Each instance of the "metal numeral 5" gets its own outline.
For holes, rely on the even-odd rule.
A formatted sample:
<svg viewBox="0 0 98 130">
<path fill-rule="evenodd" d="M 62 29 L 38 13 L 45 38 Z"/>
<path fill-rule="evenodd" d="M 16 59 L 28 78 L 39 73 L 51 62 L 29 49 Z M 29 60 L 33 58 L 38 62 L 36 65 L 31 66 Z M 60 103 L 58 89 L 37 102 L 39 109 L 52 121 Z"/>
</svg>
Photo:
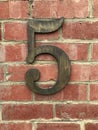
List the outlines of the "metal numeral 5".
<svg viewBox="0 0 98 130">
<path fill-rule="evenodd" d="M 26 77 L 25 75 L 26 81 L 26 83 L 30 90 L 31 90 L 37 93 L 45 95 L 53 94 L 59 91 L 65 87 L 69 80 L 70 76 L 70 63 L 69 59 L 67 55 L 64 51 L 57 47 L 48 45 L 42 46 L 36 48 L 35 45 L 35 33 L 49 33 L 58 30 L 61 26 L 63 24 L 64 18 L 59 18 L 61 19 L 30 19 L 28 22 L 28 50 L 27 63 L 32 64 L 34 61 L 35 57 L 41 54 L 49 54 L 56 58 L 58 65 L 58 77 L 57 81 L 54 85 L 53 87 L 45 89 L 41 88 L 40 87 L 36 85 L 36 81 L 39 79 L 40 75 L 38 70 L 36 69 L 31 69 L 26 72 Z"/>
</svg>

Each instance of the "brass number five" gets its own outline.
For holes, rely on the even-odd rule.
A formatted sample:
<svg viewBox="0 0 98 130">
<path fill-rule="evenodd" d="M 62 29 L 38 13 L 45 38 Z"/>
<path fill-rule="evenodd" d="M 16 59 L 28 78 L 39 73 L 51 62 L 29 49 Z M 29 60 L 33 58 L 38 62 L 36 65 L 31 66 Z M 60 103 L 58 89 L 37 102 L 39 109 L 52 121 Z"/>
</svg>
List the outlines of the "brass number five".
<svg viewBox="0 0 98 130">
<path fill-rule="evenodd" d="M 41 54 L 49 54 L 55 57 L 57 61 L 58 65 L 58 77 L 57 81 L 53 87 L 45 89 L 38 87 L 35 82 L 39 79 L 39 71 L 36 69 L 31 69 L 26 72 L 26 83 L 27 85 L 30 89 L 31 90 L 37 93 L 45 95 L 53 94 L 59 91 L 64 88 L 67 83 L 68 83 L 70 76 L 70 63 L 69 59 L 67 55 L 64 51 L 57 47 L 48 45 L 43 46 L 39 47 L 36 48 L 34 44 L 35 44 L 35 36 L 34 38 L 35 33 L 47 33 L 55 31 L 60 28 L 63 23 L 64 19 L 65 18 L 61 18 L 61 19 L 30 19 L 28 22 L 28 50 L 27 63 L 29 63 L 30 64 L 34 62 L 35 57 Z"/>
</svg>

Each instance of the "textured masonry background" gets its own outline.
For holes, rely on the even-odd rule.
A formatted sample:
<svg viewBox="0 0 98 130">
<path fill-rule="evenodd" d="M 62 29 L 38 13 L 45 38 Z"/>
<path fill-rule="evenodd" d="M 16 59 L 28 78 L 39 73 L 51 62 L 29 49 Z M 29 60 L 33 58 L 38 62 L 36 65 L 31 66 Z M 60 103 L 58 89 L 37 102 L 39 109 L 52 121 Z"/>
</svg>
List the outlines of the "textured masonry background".
<svg viewBox="0 0 98 130">
<path fill-rule="evenodd" d="M 0 0 L 0 130 L 65 130 L 98 130 L 98 65 L 98 0 Z M 42 55 L 37 57 L 33 65 L 26 64 L 27 48 L 27 20 L 32 17 L 39 18 L 56 18 L 65 17 L 64 26 L 56 32 L 49 34 L 36 34 L 36 46 L 53 45 L 58 47 L 65 51 L 68 55 L 71 61 L 71 77 L 68 85 L 61 91 L 54 95 L 45 96 L 33 93 L 26 87 L 24 78 L 26 71 L 30 68 L 35 68 L 39 69 L 41 73 L 41 77 L 38 83 L 39 86 L 44 88 L 51 86 L 56 82 L 58 74 L 57 64 L 55 60 L 52 56 L 48 55 Z"/>
</svg>

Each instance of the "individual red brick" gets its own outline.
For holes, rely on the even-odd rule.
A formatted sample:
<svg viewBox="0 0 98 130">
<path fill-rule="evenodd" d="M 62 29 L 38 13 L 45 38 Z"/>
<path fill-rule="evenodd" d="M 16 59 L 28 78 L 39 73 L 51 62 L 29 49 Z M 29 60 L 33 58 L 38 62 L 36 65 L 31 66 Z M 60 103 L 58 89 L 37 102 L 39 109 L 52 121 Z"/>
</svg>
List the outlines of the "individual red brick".
<svg viewBox="0 0 98 130">
<path fill-rule="evenodd" d="M 98 84 L 91 84 L 90 87 L 90 100 L 98 100 Z"/>
<path fill-rule="evenodd" d="M 97 10 L 98 6 L 98 1 L 96 0 L 94 0 L 94 8 L 93 6 L 94 13 L 94 17 L 98 17 L 98 8 Z"/>
<path fill-rule="evenodd" d="M 71 67 L 71 81 L 89 81 L 90 73 L 90 65 L 86 64 L 73 64 Z"/>
<path fill-rule="evenodd" d="M 4 81 L 4 67 L 2 66 L 0 66 L 0 82 Z"/>
<path fill-rule="evenodd" d="M 90 73 L 90 80 L 93 81 L 97 81 L 98 79 L 98 71 L 96 71 L 98 68 L 98 64 L 93 64 L 92 66 L 91 64 Z"/>
<path fill-rule="evenodd" d="M 56 1 L 52 0 L 44 1 L 40 0 L 42 1 L 36 1 L 34 2 L 33 15 L 35 17 L 45 18 L 49 17 L 48 18 L 54 17 L 58 18 L 57 17 L 74 18 L 73 17 L 83 18 L 88 16 L 88 1 L 86 0 L 79 1 L 75 0 L 74 1 L 72 0 L 66 1 L 68 0 L 60 1 Z"/>
<path fill-rule="evenodd" d="M 32 100 L 32 93 L 26 86 L 22 85 L 16 85 L 8 86 L 10 85 L 4 86 L 5 85 L 1 86 L 0 87 L 0 100 L 1 100 L 5 101 L 3 100 L 10 101 L 8 100 L 15 101 L 13 100 L 17 101 L 20 100 L 18 101 L 23 101 Z"/>
<path fill-rule="evenodd" d="M 92 39 L 96 39 L 98 36 L 97 37 L 98 29 L 97 31 L 98 22 L 68 22 L 70 23 L 65 23 L 63 27 L 63 37 L 69 39 L 88 39 L 86 40 Z"/>
<path fill-rule="evenodd" d="M 5 31 L 5 35 L 4 33 L 5 36 L 4 36 L 5 40 L 17 40 L 15 41 L 22 40 L 27 40 L 27 25 L 24 23 L 5 23 L 5 28 L 4 26 Z"/>
<path fill-rule="evenodd" d="M 10 2 L 9 0 L 9 17 L 12 18 L 28 18 L 29 8 L 29 2 L 27 1 L 15 1 L 11 0 Z"/>
<path fill-rule="evenodd" d="M 52 6 L 54 5 L 58 2 L 56 1 L 34 1 L 33 13 L 33 17 L 40 18 L 47 18 L 56 17 L 55 14 L 55 7 Z M 54 13 L 53 11 L 54 8 Z M 56 8 L 57 8 L 57 7 L 56 6 Z"/>
<path fill-rule="evenodd" d="M 89 45 L 88 44 L 76 43 L 72 43 L 74 44 L 70 43 L 63 43 L 65 44 L 61 43 L 48 43 L 50 44 L 46 43 L 47 44 L 43 43 L 38 43 L 37 42 L 38 46 L 50 45 L 55 46 L 63 50 L 68 56 L 70 60 L 87 60 L 88 56 L 88 51 Z M 52 58 L 48 55 L 47 56 L 45 55 L 42 57 L 41 55 L 39 59 L 42 60 L 47 60 L 45 59 L 52 60 L 54 59 Z"/>
<path fill-rule="evenodd" d="M 1 123 L 0 126 L 0 130 L 32 130 L 32 124 L 30 123 Z"/>
<path fill-rule="evenodd" d="M 98 130 L 98 123 L 87 123 L 85 126 L 85 130 Z"/>
<path fill-rule="evenodd" d="M 34 70 L 34 68 L 39 70 L 40 72 L 40 81 L 48 81 L 57 79 L 57 70 L 58 72 L 57 67 L 55 64 L 47 64 L 39 65 L 41 64 L 37 64 L 35 65 L 20 65 L 8 66 L 8 76 L 9 74 L 8 79 L 10 81 L 24 81 L 25 79 L 24 80 L 25 76 L 25 73 L 31 68 L 33 68 Z"/>
<path fill-rule="evenodd" d="M 79 124 L 69 123 L 71 124 L 63 123 L 41 123 L 37 124 L 37 130 L 51 130 L 49 129 L 54 130 L 80 130 L 80 128 Z"/>
<path fill-rule="evenodd" d="M 3 2 L 0 2 L 0 18 L 4 19 L 9 18 L 9 5 L 7 1 Z"/>
<path fill-rule="evenodd" d="M 0 17 L 1 19 L 14 18 L 27 18 L 28 16 L 29 5 L 28 1 L 15 1 L 11 0 L 11 1 L 0 2 Z"/>
<path fill-rule="evenodd" d="M 1 44 L 0 45 L 0 62 L 4 62 L 5 60 L 5 46 Z"/>
<path fill-rule="evenodd" d="M 94 105 L 84 104 L 64 104 L 66 105 L 62 104 L 58 104 L 57 106 L 56 104 L 56 114 L 58 118 L 69 120 L 67 119 L 77 119 L 75 118 L 80 119 L 98 119 L 98 105 Z"/>
<path fill-rule="evenodd" d="M 14 45 L 9 45 L 5 46 L 6 54 L 6 61 L 22 61 L 26 60 L 27 52 L 27 46 L 24 44 L 12 44 Z"/>
<path fill-rule="evenodd" d="M 41 118 L 46 119 L 53 118 L 53 106 L 50 104 L 33 104 L 17 105 L 7 105 L 9 104 L 5 105 L 2 107 L 2 116 L 3 120 L 25 120 L 36 119 Z"/>
<path fill-rule="evenodd" d="M 98 44 L 96 42 L 94 45 L 93 43 L 92 54 L 92 59 L 93 61 L 98 60 Z"/>
<path fill-rule="evenodd" d="M 62 16 L 66 18 L 74 18 L 75 17 L 80 18 L 84 18 L 88 16 L 88 1 L 86 0 L 82 0 L 82 1 L 80 0 L 76 1 L 78 0 L 71 0 L 67 1 L 69 0 L 65 0 L 63 1 L 58 1 L 57 9 L 56 12 L 58 17 L 61 17 Z"/>
<path fill-rule="evenodd" d="M 86 95 L 87 87 L 86 85 L 85 85 L 69 84 L 71 85 L 64 86 L 66 87 L 59 92 L 53 95 L 43 96 L 44 95 L 35 94 L 35 100 L 38 101 L 48 101 L 46 100 L 50 101 L 48 100 L 57 101 L 60 100 L 58 101 L 71 100 L 80 100 L 78 101 L 82 100 L 86 100 L 87 98 L 87 93 Z M 53 85 L 44 85 L 44 87 L 48 86 L 48 87 Z M 42 85 L 41 86 L 42 88 Z"/>
</svg>

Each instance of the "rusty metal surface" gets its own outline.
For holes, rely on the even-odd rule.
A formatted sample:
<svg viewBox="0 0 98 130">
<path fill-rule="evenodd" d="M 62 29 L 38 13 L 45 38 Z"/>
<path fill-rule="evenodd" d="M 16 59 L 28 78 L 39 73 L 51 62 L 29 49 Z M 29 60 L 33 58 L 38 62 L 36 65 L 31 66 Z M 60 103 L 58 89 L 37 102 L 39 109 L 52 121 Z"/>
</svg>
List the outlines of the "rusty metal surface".
<svg viewBox="0 0 98 130">
<path fill-rule="evenodd" d="M 38 33 L 47 33 L 55 31 L 61 26 L 64 20 L 64 18 L 60 18 L 62 19 L 32 19 L 34 20 L 30 19 L 28 22 L 28 25 L 33 28 L 34 31 Z"/>
<path fill-rule="evenodd" d="M 46 95 L 53 94 L 59 91 L 65 87 L 69 80 L 70 76 L 70 61 L 67 55 L 64 51 L 57 47 L 53 46 L 49 46 L 49 45 L 38 47 L 36 49 L 35 44 L 35 33 L 47 33 L 52 32 L 57 30 L 62 26 L 64 19 L 63 18 L 59 19 L 35 19 L 31 20 L 31 18 L 28 22 L 28 50 L 27 63 L 32 64 L 34 61 L 36 56 L 40 55 L 41 54 L 49 54 L 56 58 L 58 65 L 58 77 L 57 81 L 53 87 L 44 89 L 36 85 L 36 80 L 37 82 L 40 76 L 40 72 L 36 69 L 31 69 L 26 72 L 26 76 L 25 77 L 26 81 L 26 85 L 28 86 L 30 90 L 40 94 Z"/>
</svg>

